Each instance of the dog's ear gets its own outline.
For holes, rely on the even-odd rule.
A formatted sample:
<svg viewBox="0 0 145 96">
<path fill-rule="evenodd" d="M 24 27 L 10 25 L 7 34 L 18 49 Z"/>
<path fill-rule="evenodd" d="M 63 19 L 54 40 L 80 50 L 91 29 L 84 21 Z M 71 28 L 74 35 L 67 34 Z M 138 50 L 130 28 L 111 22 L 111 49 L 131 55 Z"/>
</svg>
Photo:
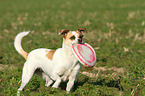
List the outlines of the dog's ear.
<svg viewBox="0 0 145 96">
<path fill-rule="evenodd" d="M 66 29 L 61 29 L 63 30 L 59 30 L 59 35 L 62 35 L 62 37 L 65 37 L 66 35 L 70 30 Z"/>
<path fill-rule="evenodd" d="M 86 29 L 87 28 L 79 28 L 78 27 L 77 32 L 83 33 L 87 32 Z"/>
</svg>

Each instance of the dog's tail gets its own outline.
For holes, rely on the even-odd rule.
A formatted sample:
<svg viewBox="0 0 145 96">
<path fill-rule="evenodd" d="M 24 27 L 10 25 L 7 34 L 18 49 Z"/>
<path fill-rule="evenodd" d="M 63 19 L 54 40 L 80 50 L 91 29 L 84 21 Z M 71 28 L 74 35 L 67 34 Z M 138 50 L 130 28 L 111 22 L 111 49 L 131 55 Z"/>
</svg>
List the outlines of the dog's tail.
<svg viewBox="0 0 145 96">
<path fill-rule="evenodd" d="M 15 48 L 18 52 L 20 54 L 26 59 L 27 59 L 28 53 L 24 51 L 21 45 L 22 38 L 27 35 L 28 35 L 30 31 L 26 31 L 28 32 L 22 32 L 18 34 L 17 35 L 15 38 L 14 42 L 14 46 Z"/>
</svg>

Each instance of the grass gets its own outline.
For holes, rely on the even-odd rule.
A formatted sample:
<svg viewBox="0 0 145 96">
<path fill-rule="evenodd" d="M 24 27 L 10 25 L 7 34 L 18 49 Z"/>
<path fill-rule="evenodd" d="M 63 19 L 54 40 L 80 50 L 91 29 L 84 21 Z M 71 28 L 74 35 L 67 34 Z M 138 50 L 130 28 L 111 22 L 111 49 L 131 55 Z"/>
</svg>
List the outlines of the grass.
<svg viewBox="0 0 145 96">
<path fill-rule="evenodd" d="M 62 83 L 58 89 L 56 89 L 49 87 L 45 87 L 45 81 L 37 76 L 34 76 L 24 89 L 21 94 L 23 96 L 42 96 L 46 95 L 51 96 L 61 96 L 59 95 L 65 96 L 69 95 L 72 96 L 102 96 L 106 95 L 117 96 L 129 96 L 133 95 L 138 96 L 143 96 L 145 93 L 145 12 L 144 7 L 145 5 L 144 0 L 125 0 L 127 1 L 119 0 L 82 0 L 84 1 L 76 0 L 42 0 L 44 1 L 36 0 L 0 0 L 0 42 L 1 46 L 0 51 L 0 95 L 12 95 L 12 96 L 16 95 L 17 90 L 20 86 L 23 63 L 25 62 L 24 58 L 18 54 L 14 48 L 13 44 L 15 36 L 20 32 L 30 30 L 31 32 L 28 36 L 23 39 L 22 44 L 24 49 L 28 52 L 34 49 L 43 47 L 44 48 L 56 49 L 62 46 L 62 38 L 57 35 L 59 29 L 68 29 L 75 30 L 80 27 L 85 27 L 88 31 L 85 36 L 84 41 L 88 43 L 93 46 L 96 52 L 97 58 L 97 62 L 96 67 L 98 69 L 82 67 L 81 72 L 87 72 L 94 75 L 93 76 L 81 73 L 75 83 L 74 87 L 70 93 L 68 94 L 65 92 L 65 88 L 66 82 Z M 118 71 L 121 67 L 122 71 Z M 116 67 L 116 70 L 112 69 Z"/>
</svg>

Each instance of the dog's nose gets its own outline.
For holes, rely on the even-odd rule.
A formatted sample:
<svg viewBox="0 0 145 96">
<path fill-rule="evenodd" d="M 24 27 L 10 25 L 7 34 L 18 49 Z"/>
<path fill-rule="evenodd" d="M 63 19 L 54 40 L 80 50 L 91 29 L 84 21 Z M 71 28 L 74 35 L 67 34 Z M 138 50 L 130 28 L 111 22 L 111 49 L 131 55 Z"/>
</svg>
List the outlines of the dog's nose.
<svg viewBox="0 0 145 96">
<path fill-rule="evenodd" d="M 81 42 L 83 40 L 80 38 L 78 38 L 78 41 Z"/>
<path fill-rule="evenodd" d="M 82 44 L 83 43 L 82 38 L 78 38 L 78 43 Z"/>
</svg>

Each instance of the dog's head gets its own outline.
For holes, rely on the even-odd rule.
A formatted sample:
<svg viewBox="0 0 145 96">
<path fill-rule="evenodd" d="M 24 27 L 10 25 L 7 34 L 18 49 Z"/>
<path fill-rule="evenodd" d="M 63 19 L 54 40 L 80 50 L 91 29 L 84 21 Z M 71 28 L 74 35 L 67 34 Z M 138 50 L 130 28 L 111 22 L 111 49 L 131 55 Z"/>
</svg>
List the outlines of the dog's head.
<svg viewBox="0 0 145 96">
<path fill-rule="evenodd" d="M 83 43 L 83 40 L 82 40 L 84 36 L 84 34 L 86 31 L 86 29 L 84 28 L 79 28 L 75 31 L 71 31 L 67 29 L 65 29 L 59 30 L 59 35 L 63 35 L 62 36 L 64 39 L 64 43 L 69 45 L 73 44 L 77 43 L 76 44 L 80 43 L 79 44 Z"/>
</svg>

